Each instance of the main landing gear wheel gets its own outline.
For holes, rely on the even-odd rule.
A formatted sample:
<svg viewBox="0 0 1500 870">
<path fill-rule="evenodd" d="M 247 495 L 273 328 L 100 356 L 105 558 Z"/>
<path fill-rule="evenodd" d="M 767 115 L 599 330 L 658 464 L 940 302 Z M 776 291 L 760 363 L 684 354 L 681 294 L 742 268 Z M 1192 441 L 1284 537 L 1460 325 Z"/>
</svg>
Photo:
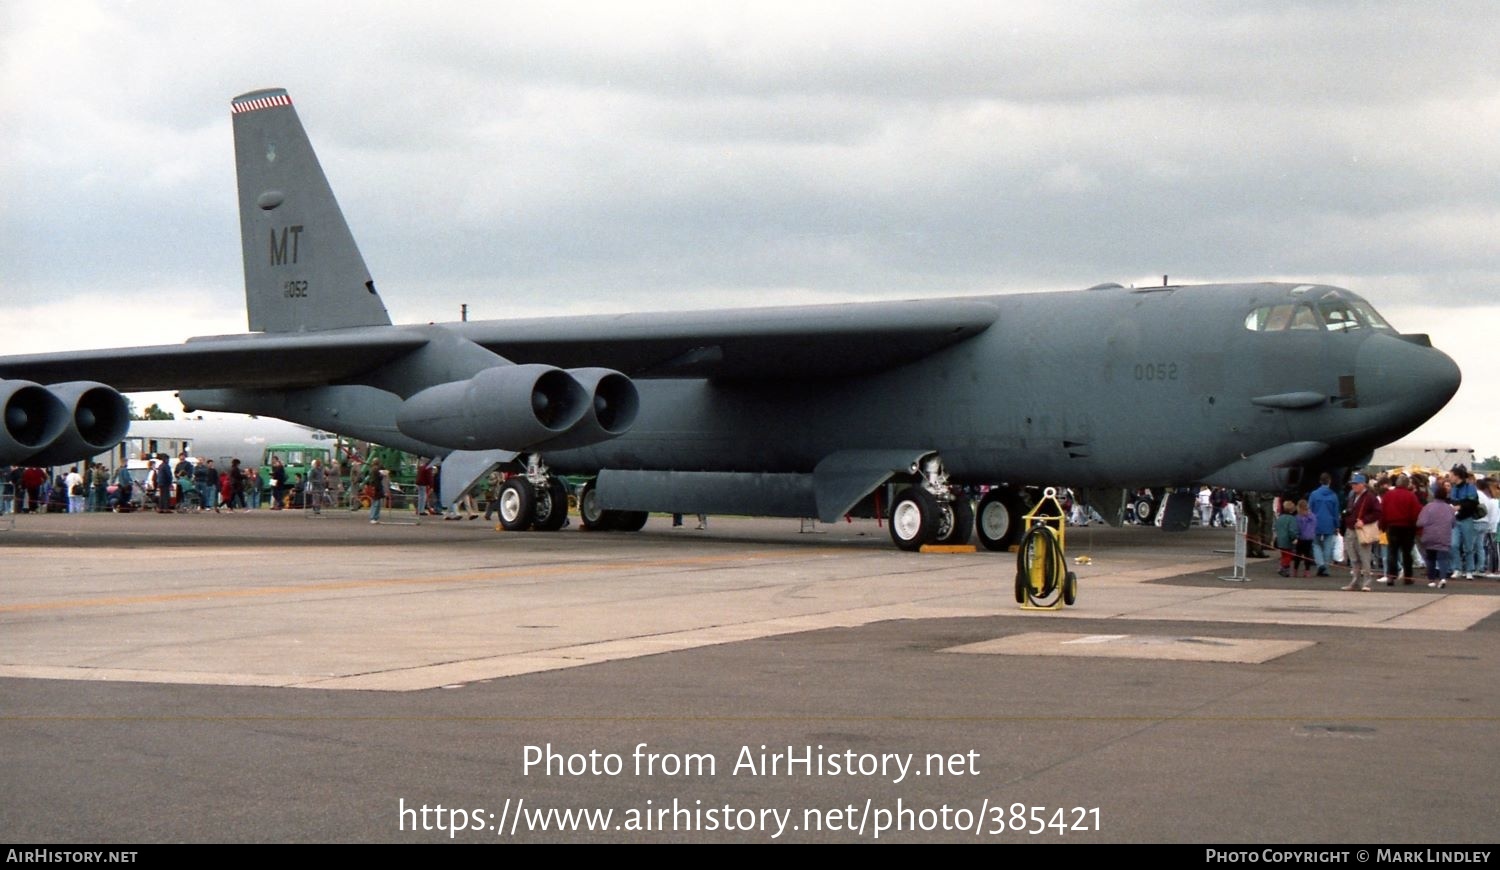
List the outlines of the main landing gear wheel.
<svg viewBox="0 0 1500 870">
<path fill-rule="evenodd" d="M 508 480 L 503 484 L 498 497 L 498 511 L 500 524 L 506 531 L 523 531 L 531 527 L 534 520 L 535 493 L 531 484 L 524 477 L 515 477 Z"/>
<path fill-rule="evenodd" d="M 590 531 L 639 531 L 646 524 L 649 514 L 643 511 L 604 510 L 599 505 L 596 483 L 591 481 L 584 484 L 578 495 L 579 514 L 583 529 Z"/>
<path fill-rule="evenodd" d="M 934 496 L 918 486 L 913 486 L 904 490 L 895 499 L 890 510 L 889 527 L 892 540 L 899 549 L 906 551 L 917 551 L 923 545 L 937 539 L 940 506 Z"/>
<path fill-rule="evenodd" d="M 550 478 L 545 489 L 536 492 L 533 510 L 534 517 L 533 528 L 538 531 L 555 531 L 561 529 L 567 520 L 568 505 L 566 488 L 560 479 Z"/>
<path fill-rule="evenodd" d="M 610 517 L 611 528 L 620 531 L 632 532 L 641 530 L 647 522 L 649 514 L 644 511 L 605 511 L 606 516 Z"/>
<path fill-rule="evenodd" d="M 1157 506 L 1155 501 L 1148 498 L 1142 497 L 1135 500 L 1133 509 L 1137 523 L 1143 525 L 1150 525 L 1154 520 Z"/>
<path fill-rule="evenodd" d="M 578 495 L 578 506 L 582 529 L 590 531 L 604 531 L 608 529 L 605 513 L 599 506 L 596 482 L 588 481 L 581 488 Z"/>
<path fill-rule="evenodd" d="M 975 524 L 973 507 L 966 497 L 960 496 L 949 504 L 940 506 L 940 529 L 934 543 L 946 545 L 962 545 L 968 543 L 974 531 Z"/>
<path fill-rule="evenodd" d="M 992 489 L 980 500 L 975 519 L 975 530 L 982 545 L 990 551 L 1005 551 L 1018 540 L 1022 531 L 1022 519 L 1025 509 L 1020 495 L 1012 489 Z"/>
</svg>

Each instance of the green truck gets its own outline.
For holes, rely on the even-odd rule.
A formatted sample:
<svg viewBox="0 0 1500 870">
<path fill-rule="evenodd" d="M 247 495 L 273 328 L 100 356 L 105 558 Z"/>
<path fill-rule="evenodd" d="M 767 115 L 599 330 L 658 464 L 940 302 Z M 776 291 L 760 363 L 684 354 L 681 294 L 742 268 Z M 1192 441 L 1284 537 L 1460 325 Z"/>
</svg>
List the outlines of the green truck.
<svg viewBox="0 0 1500 870">
<path fill-rule="evenodd" d="M 313 460 L 319 460 L 325 469 L 329 467 L 331 452 L 330 446 L 301 443 L 268 444 L 264 449 L 260 470 L 265 501 L 272 499 L 272 483 L 271 470 L 273 458 L 279 458 L 285 468 L 286 489 L 282 493 L 285 507 L 300 507 L 302 495 L 298 490 L 298 483 L 306 480 Z"/>
</svg>

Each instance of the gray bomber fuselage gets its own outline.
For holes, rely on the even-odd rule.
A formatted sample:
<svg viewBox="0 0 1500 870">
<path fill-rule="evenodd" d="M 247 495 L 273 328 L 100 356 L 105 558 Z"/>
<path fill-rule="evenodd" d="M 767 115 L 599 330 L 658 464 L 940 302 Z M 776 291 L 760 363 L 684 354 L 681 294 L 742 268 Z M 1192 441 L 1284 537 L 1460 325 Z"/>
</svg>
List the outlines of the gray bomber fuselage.
<svg viewBox="0 0 1500 870">
<path fill-rule="evenodd" d="M 1457 369 L 1443 353 L 1383 329 L 1256 331 L 1246 327 L 1247 315 L 1259 307 L 1296 300 L 1290 283 L 1118 289 L 989 297 L 1000 315 L 986 331 L 917 361 L 862 377 L 821 378 L 816 369 L 795 380 L 640 379 L 641 412 L 630 433 L 588 448 L 546 454 L 554 469 L 589 474 L 601 468 L 807 472 L 826 456 L 840 450 L 908 448 L 940 450 L 950 473 L 960 481 L 1091 486 L 1146 486 L 1204 481 L 1239 460 L 1288 444 L 1323 445 L 1298 454 L 1298 460 L 1348 464 L 1408 431 L 1442 406 L 1457 387 Z M 1262 475 L 1229 470 L 1219 475 L 1227 486 L 1266 487 Z M 1297 407 L 1256 404 L 1254 398 L 1303 395 Z M 503 341 L 486 344 L 507 357 L 512 352 Z"/>
</svg>

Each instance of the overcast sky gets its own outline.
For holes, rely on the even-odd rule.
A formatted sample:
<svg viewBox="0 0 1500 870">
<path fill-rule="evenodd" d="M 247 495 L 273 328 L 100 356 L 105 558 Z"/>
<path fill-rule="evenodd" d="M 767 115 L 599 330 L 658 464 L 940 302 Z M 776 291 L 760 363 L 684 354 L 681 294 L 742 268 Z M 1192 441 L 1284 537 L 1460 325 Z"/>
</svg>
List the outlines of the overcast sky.
<svg viewBox="0 0 1500 870">
<path fill-rule="evenodd" d="M 466 302 L 472 318 L 1066 289 L 1106 282 L 1285 280 L 1335 283 L 1365 295 L 1402 331 L 1427 332 L 1465 371 L 1459 396 L 1413 438 L 1470 441 L 1483 455 L 1500 454 L 1500 388 L 1492 382 L 1500 319 L 1500 4 L 1488 2 L 1038 3 L 557 3 L 93 2 L 2 0 L 0 13 L 0 353 L 171 342 L 195 335 L 245 330 L 229 100 L 266 86 L 289 89 L 394 319 L 453 320 Z"/>
</svg>

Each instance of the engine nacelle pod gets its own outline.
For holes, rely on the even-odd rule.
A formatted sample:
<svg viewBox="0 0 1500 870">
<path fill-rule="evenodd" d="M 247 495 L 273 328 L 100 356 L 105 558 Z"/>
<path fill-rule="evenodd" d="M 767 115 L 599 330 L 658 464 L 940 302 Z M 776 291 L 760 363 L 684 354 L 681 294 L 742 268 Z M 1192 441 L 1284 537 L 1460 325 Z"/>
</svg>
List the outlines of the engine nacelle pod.
<svg viewBox="0 0 1500 870">
<path fill-rule="evenodd" d="M 569 373 L 590 396 L 588 410 L 577 424 L 567 432 L 538 446 L 547 450 L 565 449 L 588 446 L 617 437 L 630 429 L 638 414 L 640 405 L 639 394 L 631 379 L 618 371 L 602 368 L 568 369 Z"/>
<path fill-rule="evenodd" d="M 33 382 L 17 380 L 0 380 L 0 464 L 16 464 L 25 461 L 51 444 L 62 432 L 67 423 L 68 411 L 60 399 L 49 390 Z"/>
<path fill-rule="evenodd" d="M 104 384 L 88 381 L 79 381 L 49 385 L 46 389 L 59 400 L 65 410 L 61 432 L 50 444 L 27 460 L 30 465 L 44 466 L 71 462 L 88 458 L 111 449 L 126 436 L 130 422 L 129 403 L 118 391 Z"/>
<path fill-rule="evenodd" d="M 395 420 L 399 430 L 408 437 L 449 448 L 467 450 L 498 449 L 520 451 L 569 431 L 589 412 L 589 393 L 564 370 L 538 364 L 496 366 L 483 370 L 468 380 L 447 383 L 425 389 L 405 400 Z"/>
</svg>

